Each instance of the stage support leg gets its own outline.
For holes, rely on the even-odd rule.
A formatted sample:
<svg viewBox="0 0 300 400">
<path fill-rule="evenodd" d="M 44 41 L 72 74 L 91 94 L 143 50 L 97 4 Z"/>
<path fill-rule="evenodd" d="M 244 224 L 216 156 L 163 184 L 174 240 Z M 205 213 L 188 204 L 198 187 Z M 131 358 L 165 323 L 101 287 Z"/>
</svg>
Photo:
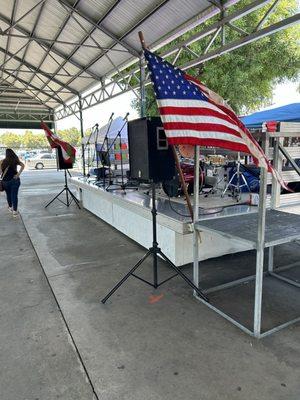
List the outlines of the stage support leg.
<svg viewBox="0 0 300 400">
<path fill-rule="evenodd" d="M 262 302 L 263 286 L 263 271 L 264 263 L 265 233 L 266 211 L 267 182 L 267 169 L 261 167 L 260 172 L 260 187 L 259 198 L 258 221 L 258 230 L 256 250 L 257 251 L 256 258 L 256 269 L 255 292 L 254 319 L 254 336 L 259 338 L 261 333 Z M 266 131 L 263 146 L 263 148 L 266 154 L 268 154 L 269 144 L 269 137 Z"/>
<path fill-rule="evenodd" d="M 268 264 L 268 272 L 273 272 L 274 268 L 274 246 L 270 246 L 272 247 L 269 247 L 269 251 Z"/>
<path fill-rule="evenodd" d="M 195 229 L 195 224 L 199 218 L 199 175 L 200 153 L 199 155 L 200 150 L 200 146 L 195 146 L 194 151 L 195 151 L 194 160 L 194 199 L 193 222 L 194 222 L 193 239 L 193 282 L 195 286 L 199 287 L 199 246 L 198 242 L 200 233 Z M 195 289 L 193 293 L 195 297 L 197 294 Z"/>
</svg>

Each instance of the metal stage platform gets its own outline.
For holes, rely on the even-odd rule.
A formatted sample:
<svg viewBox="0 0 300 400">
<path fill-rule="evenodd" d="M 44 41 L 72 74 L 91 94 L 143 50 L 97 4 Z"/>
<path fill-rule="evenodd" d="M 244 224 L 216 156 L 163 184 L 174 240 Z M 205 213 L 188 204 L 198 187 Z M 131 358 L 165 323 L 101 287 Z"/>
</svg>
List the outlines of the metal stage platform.
<svg viewBox="0 0 300 400">
<path fill-rule="evenodd" d="M 278 272 L 288 269 L 288 265 L 274 270 L 274 247 L 282 244 L 294 242 L 300 240 L 300 215 L 297 215 L 271 209 L 266 211 L 266 218 L 264 248 L 269 248 L 268 268 L 265 274 L 294 286 L 300 288 L 299 282 L 280 275 Z M 258 213 L 251 213 L 249 214 L 241 214 L 238 218 L 233 216 L 226 218 L 222 218 L 199 221 L 195 223 L 195 229 L 202 233 L 219 234 L 228 240 L 234 239 L 239 241 L 258 251 L 259 244 L 257 240 L 258 222 Z M 208 306 L 244 331 L 252 336 L 260 338 L 264 337 L 289 325 L 300 321 L 300 310 L 298 317 L 284 323 L 265 332 L 261 332 L 260 324 L 261 320 L 261 305 L 259 301 L 262 296 L 263 286 L 263 282 L 261 279 L 256 286 L 254 306 L 254 331 L 250 330 L 220 309 L 211 304 L 203 302 Z M 207 294 L 230 288 L 257 279 L 257 274 L 211 288 L 203 291 Z M 199 287 L 201 287 L 201 277 L 199 280 Z M 255 329 L 255 325 L 258 325 L 259 329 Z M 196 297 L 202 302 L 202 298 Z M 264 263 L 262 256 L 262 267 Z M 295 267 L 294 264 L 289 267 Z"/>
<path fill-rule="evenodd" d="M 80 177 L 72 177 L 69 182 L 77 187 L 78 197 L 82 203 L 83 207 L 99 217 L 103 220 L 146 248 L 150 248 L 152 235 L 151 208 L 151 198 L 146 187 L 142 187 L 138 190 L 127 189 L 125 193 L 121 190 L 106 191 L 103 187 L 97 185 L 94 180 Z M 187 208 L 182 199 L 171 200 L 158 191 L 157 196 L 157 210 L 158 238 L 161 249 L 177 267 L 193 262 L 193 228 L 191 219 L 188 213 Z M 211 196 L 200 202 L 199 212 L 202 220 L 217 219 L 256 212 L 257 208 L 246 205 L 237 204 L 235 200 Z M 234 238 L 229 242 L 218 233 L 205 232 L 199 236 L 199 259 L 201 260 L 241 251 L 249 250 L 253 247 L 247 243 L 242 243 Z"/>
</svg>

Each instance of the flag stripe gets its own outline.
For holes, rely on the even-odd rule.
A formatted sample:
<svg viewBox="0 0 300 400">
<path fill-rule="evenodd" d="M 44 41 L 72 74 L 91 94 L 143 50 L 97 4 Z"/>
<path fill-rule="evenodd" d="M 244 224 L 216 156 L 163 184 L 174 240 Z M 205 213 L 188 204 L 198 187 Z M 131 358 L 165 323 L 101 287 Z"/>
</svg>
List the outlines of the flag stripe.
<svg viewBox="0 0 300 400">
<path fill-rule="evenodd" d="M 198 122 L 194 123 L 190 122 L 179 122 L 181 121 L 175 122 L 165 122 L 165 116 L 162 116 L 165 131 L 173 130 L 179 130 L 177 129 L 183 130 L 192 131 L 217 132 L 229 134 L 240 138 L 240 137 L 239 133 L 232 129 L 224 125 L 222 125 L 214 123 L 205 123 Z"/>
<path fill-rule="evenodd" d="M 240 136 L 239 129 L 237 129 L 236 125 L 227 121 L 225 121 L 219 118 L 210 116 L 202 115 L 196 115 L 198 116 L 192 115 L 170 115 L 166 114 L 161 116 L 164 123 L 178 123 L 182 122 L 187 123 L 194 123 L 192 124 L 198 123 L 205 124 L 209 128 L 210 124 L 213 130 L 215 130 L 214 126 L 218 124 L 219 128 L 218 131 L 222 131 L 226 126 L 226 132 L 229 132 Z M 208 129 L 203 129 L 206 130 Z"/>
<path fill-rule="evenodd" d="M 190 137 L 194 137 L 198 139 L 202 139 L 205 140 L 210 138 L 220 140 L 231 141 L 235 143 L 239 143 L 244 145 L 243 141 L 240 137 L 236 136 L 232 136 L 231 134 L 227 134 L 223 132 L 204 131 L 195 130 L 177 129 L 178 130 L 174 129 L 171 130 L 165 129 L 166 134 L 168 138 L 168 142 L 172 137 L 178 137 L 176 138 L 183 137 L 181 138 Z M 170 133 L 170 136 L 168 136 L 168 133 Z"/>
<path fill-rule="evenodd" d="M 204 146 L 215 147 L 219 147 L 227 149 L 245 153 L 249 153 L 248 147 L 244 145 L 244 144 L 232 142 L 232 140 L 231 139 L 227 140 L 216 139 L 212 138 L 198 138 L 194 136 L 187 136 L 185 137 L 182 136 L 178 137 L 174 137 L 168 138 L 168 141 L 170 145 L 175 145 L 186 144 Z"/>
<path fill-rule="evenodd" d="M 158 102 L 159 108 L 164 107 L 168 107 L 168 106 L 172 107 L 177 106 L 189 108 L 198 108 L 202 107 L 204 108 L 213 110 L 225 116 L 227 115 L 224 111 L 220 110 L 218 106 L 217 106 L 211 102 L 200 100 L 194 99 L 196 100 L 188 99 L 176 99 L 178 100 L 170 99 L 159 99 Z"/>
<path fill-rule="evenodd" d="M 232 123 L 232 118 L 231 118 L 218 110 L 215 110 L 211 108 L 198 106 L 199 107 L 190 107 L 180 106 L 178 103 L 177 105 L 171 106 L 165 106 L 159 107 L 160 114 L 163 115 L 167 114 L 174 115 L 201 115 L 212 116 L 220 118 Z"/>
</svg>

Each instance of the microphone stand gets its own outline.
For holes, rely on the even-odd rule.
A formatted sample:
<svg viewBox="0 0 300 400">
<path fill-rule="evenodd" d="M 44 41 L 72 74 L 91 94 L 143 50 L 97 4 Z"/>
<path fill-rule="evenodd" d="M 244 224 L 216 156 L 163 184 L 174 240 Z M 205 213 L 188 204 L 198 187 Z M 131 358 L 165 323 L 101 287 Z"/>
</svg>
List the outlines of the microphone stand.
<svg viewBox="0 0 300 400">
<path fill-rule="evenodd" d="M 94 153 L 92 162 L 94 162 L 96 156 L 96 167 L 98 170 L 99 162 L 97 152 L 97 146 L 99 131 L 99 125 L 97 122 L 95 125 L 95 131 L 96 133 L 94 147 Z"/>
</svg>

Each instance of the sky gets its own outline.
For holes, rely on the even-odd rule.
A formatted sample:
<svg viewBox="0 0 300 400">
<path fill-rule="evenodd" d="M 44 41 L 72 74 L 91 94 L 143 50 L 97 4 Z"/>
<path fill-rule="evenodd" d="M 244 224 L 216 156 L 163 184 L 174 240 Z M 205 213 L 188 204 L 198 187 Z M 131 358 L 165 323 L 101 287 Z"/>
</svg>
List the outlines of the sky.
<svg viewBox="0 0 300 400">
<path fill-rule="evenodd" d="M 131 107 L 131 103 L 135 96 L 133 93 L 128 92 L 124 94 L 88 109 L 83 112 L 84 131 L 98 123 L 100 128 L 107 123 L 112 112 L 114 112 L 113 119 L 119 116 L 124 117 L 127 112 L 130 113 L 128 117 L 129 120 L 135 119 L 139 117 L 138 113 L 133 109 Z M 57 130 L 69 128 L 74 126 L 80 129 L 80 123 L 78 117 L 73 116 L 57 121 Z"/>
<path fill-rule="evenodd" d="M 262 110 L 274 108 L 293 103 L 297 103 L 300 102 L 300 93 L 296 90 L 299 86 L 299 82 L 295 83 L 296 82 L 287 82 L 289 83 L 284 83 L 276 86 L 274 90 L 273 104 L 271 106 L 260 109 Z"/>
</svg>

